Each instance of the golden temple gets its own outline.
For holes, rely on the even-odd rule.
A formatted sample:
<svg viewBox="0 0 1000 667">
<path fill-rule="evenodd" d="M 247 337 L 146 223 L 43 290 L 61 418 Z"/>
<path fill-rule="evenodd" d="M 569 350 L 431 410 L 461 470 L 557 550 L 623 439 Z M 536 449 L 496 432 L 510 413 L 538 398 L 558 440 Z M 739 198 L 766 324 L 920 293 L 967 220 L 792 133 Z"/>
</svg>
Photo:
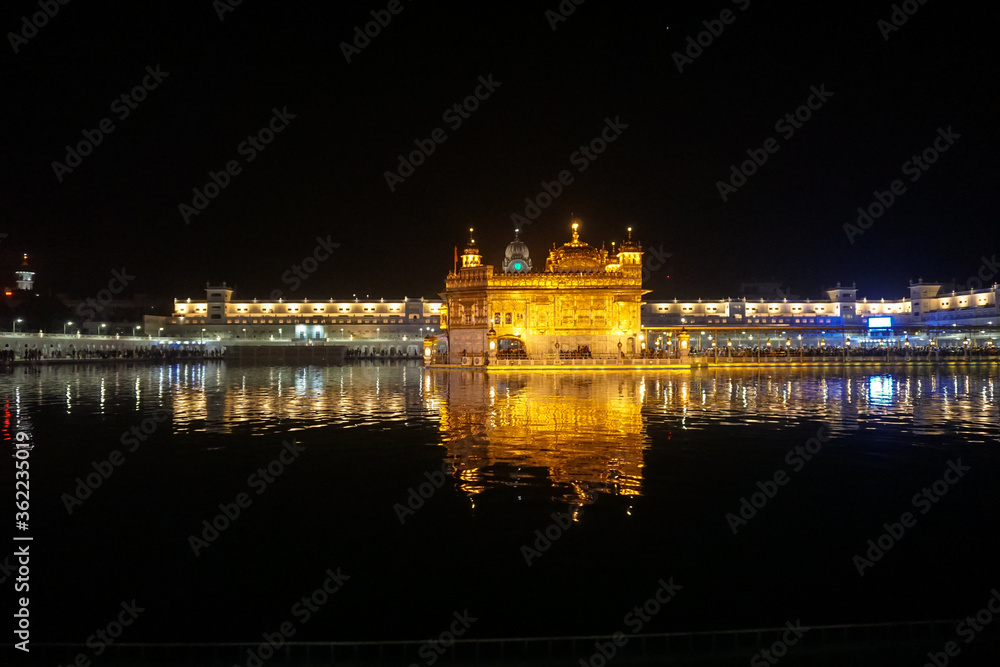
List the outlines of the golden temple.
<svg viewBox="0 0 1000 667">
<path fill-rule="evenodd" d="M 482 256 L 471 234 L 458 266 L 447 276 L 441 327 L 448 337 L 448 364 L 459 364 L 463 358 L 493 361 L 497 358 L 583 355 L 591 359 L 616 359 L 623 355 L 631 357 L 640 347 L 640 312 L 642 296 L 650 291 L 642 288 L 642 247 L 630 237 L 616 249 L 596 248 L 580 240 L 580 220 L 573 220 L 571 240 L 550 250 L 543 271 L 533 271 L 528 249 L 515 232 L 515 238 L 507 248 L 501 270 L 482 263 Z"/>
</svg>

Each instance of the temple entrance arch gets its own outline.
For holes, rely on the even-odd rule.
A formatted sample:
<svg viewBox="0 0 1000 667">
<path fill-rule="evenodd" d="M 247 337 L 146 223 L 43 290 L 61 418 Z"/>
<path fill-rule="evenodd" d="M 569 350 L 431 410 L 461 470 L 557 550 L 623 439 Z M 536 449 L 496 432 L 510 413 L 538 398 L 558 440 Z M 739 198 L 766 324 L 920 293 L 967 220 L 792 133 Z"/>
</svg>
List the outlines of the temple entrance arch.
<svg viewBox="0 0 1000 667">
<path fill-rule="evenodd" d="M 527 358 L 527 349 L 523 340 L 515 336 L 508 335 L 497 338 L 497 359 Z"/>
</svg>

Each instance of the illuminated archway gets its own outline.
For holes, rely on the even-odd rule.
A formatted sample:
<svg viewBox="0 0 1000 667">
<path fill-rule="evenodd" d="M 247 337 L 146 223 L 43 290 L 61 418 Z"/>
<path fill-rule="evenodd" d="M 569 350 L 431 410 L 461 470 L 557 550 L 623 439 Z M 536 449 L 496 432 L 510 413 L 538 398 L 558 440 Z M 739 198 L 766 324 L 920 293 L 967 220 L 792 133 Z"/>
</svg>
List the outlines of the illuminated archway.
<svg viewBox="0 0 1000 667">
<path fill-rule="evenodd" d="M 499 359 L 510 358 L 527 358 L 527 348 L 525 343 L 520 337 L 509 335 L 498 337 L 497 342 L 497 355 Z"/>
</svg>

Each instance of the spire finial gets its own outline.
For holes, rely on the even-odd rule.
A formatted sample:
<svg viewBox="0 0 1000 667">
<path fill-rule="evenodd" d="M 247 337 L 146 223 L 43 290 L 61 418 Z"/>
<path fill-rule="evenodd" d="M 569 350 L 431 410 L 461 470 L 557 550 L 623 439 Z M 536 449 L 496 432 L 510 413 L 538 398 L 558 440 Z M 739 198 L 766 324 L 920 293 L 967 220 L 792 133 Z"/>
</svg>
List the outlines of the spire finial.
<svg viewBox="0 0 1000 667">
<path fill-rule="evenodd" d="M 632 227 L 628 227 L 628 240 L 631 241 L 632 235 Z"/>
</svg>

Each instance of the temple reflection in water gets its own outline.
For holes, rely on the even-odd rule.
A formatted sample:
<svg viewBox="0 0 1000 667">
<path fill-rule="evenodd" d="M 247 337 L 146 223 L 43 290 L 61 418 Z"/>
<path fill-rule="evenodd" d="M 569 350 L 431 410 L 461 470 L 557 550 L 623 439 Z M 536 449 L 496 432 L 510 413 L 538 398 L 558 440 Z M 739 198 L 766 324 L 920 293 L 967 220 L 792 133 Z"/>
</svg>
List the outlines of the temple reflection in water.
<svg viewBox="0 0 1000 667">
<path fill-rule="evenodd" d="M 626 374 L 589 378 L 576 374 L 526 374 L 503 376 L 468 373 L 427 373 L 424 383 L 424 396 L 440 396 L 439 407 L 442 440 L 455 469 L 456 480 L 462 490 L 475 495 L 491 486 L 550 483 L 556 496 L 572 504 L 590 503 L 599 492 L 621 495 L 640 495 L 645 434 L 642 415 L 644 379 L 641 375 Z"/>
<path fill-rule="evenodd" d="M 73 415 L 133 414 L 135 423 L 161 407 L 170 411 L 173 434 L 208 435 L 281 435 L 303 429 L 372 425 L 392 439 L 393 429 L 418 425 L 436 431 L 444 456 L 454 462 L 460 488 L 472 495 L 493 488 L 526 485 L 551 488 L 551 495 L 576 505 L 593 501 L 598 494 L 635 495 L 642 494 L 646 447 L 651 446 L 650 430 L 656 428 L 656 447 L 671 447 L 691 431 L 711 431 L 721 425 L 731 428 L 721 446 L 753 446 L 758 439 L 797 424 L 825 424 L 834 435 L 887 426 L 919 445 L 923 437 L 944 436 L 961 442 L 996 442 L 1000 417 L 997 395 L 998 369 L 994 366 L 908 369 L 891 373 L 828 369 L 709 370 L 692 373 L 631 372 L 494 374 L 471 371 L 431 371 L 407 364 L 331 367 L 242 367 L 224 362 L 153 367 L 69 369 L 51 366 L 19 378 L 16 406 L 47 404 Z"/>
</svg>

